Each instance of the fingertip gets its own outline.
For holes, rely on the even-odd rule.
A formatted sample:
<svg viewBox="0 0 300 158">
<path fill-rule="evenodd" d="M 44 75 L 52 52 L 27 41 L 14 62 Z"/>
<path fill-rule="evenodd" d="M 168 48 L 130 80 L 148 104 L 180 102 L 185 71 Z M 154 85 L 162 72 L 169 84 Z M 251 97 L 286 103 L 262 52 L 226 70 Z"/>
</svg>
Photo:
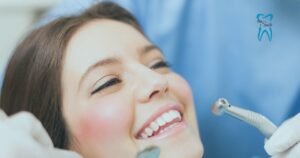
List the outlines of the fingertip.
<svg viewBox="0 0 300 158">
<path fill-rule="evenodd" d="M 274 148 L 276 147 L 272 146 L 272 144 L 268 141 L 267 140 L 264 146 L 264 148 L 268 155 L 274 155 L 275 151 Z"/>
<path fill-rule="evenodd" d="M 269 155 L 274 155 L 283 151 L 286 150 L 287 147 L 286 146 L 289 138 L 286 138 L 290 136 L 289 135 L 285 137 L 284 136 L 285 130 L 279 128 L 265 143 L 264 147 L 266 151 Z"/>
<path fill-rule="evenodd" d="M 281 137 L 283 136 L 280 134 L 276 135 L 275 133 L 274 136 L 273 136 L 265 143 L 264 147 L 266 151 L 269 155 L 275 155 L 284 151 L 291 147 L 294 143 L 293 136 L 289 134 L 285 136 Z"/>
</svg>

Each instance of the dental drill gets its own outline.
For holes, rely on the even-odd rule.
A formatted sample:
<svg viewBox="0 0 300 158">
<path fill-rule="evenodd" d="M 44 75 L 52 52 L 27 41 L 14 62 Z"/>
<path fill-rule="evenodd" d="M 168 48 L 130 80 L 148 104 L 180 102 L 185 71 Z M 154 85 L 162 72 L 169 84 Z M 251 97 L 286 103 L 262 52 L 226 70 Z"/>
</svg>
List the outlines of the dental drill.
<svg viewBox="0 0 300 158">
<path fill-rule="evenodd" d="M 276 131 L 277 127 L 268 119 L 264 116 L 258 113 L 248 110 L 231 105 L 226 99 L 222 98 L 220 98 L 213 104 L 212 108 L 212 112 L 216 115 L 221 115 L 224 113 L 228 114 L 231 116 L 232 116 L 257 128 L 267 139 L 271 137 L 274 132 Z"/>
</svg>

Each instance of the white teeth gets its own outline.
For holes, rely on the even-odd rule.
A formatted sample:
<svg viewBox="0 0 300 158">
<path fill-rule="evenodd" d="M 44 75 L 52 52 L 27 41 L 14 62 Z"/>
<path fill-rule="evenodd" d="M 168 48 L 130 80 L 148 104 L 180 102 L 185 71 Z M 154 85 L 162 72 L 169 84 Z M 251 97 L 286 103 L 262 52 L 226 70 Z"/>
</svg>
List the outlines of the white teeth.
<svg viewBox="0 0 300 158">
<path fill-rule="evenodd" d="M 179 112 L 175 110 L 171 110 L 169 113 L 169 115 L 170 113 L 173 118 L 177 118 L 181 119 L 181 116 Z"/>
<path fill-rule="evenodd" d="M 166 123 L 160 116 L 156 121 L 159 126 L 162 126 L 166 124 Z"/>
<path fill-rule="evenodd" d="M 163 118 L 165 122 L 170 122 L 174 119 L 173 118 L 169 113 L 165 113 L 162 115 L 162 119 Z"/>
<path fill-rule="evenodd" d="M 146 134 L 149 136 L 151 136 L 153 134 L 153 130 L 151 128 L 147 127 L 145 130 Z"/>
<path fill-rule="evenodd" d="M 157 131 L 159 129 L 159 125 L 157 123 L 153 122 L 150 124 L 150 126 L 153 131 Z"/>
<path fill-rule="evenodd" d="M 148 138 L 148 135 L 147 134 L 143 132 L 144 133 L 141 133 L 142 138 L 144 139 Z"/>
<path fill-rule="evenodd" d="M 170 112 L 169 110 L 169 114 L 173 117 L 174 117 L 178 116 L 176 115 L 176 111 L 175 110 L 171 110 Z"/>
<path fill-rule="evenodd" d="M 151 122 L 149 126 L 145 128 L 143 132 L 141 133 L 141 137 L 144 139 L 148 138 L 152 136 L 155 131 L 156 133 L 159 129 L 159 127 L 161 127 L 170 122 L 176 119 L 182 120 L 181 119 L 181 115 L 179 111 L 175 110 L 171 110 L 167 112 L 166 112 L 156 119 L 155 121 Z M 166 129 L 169 128 L 173 127 L 173 125 L 168 126 L 170 127 L 166 127 Z M 162 132 L 161 130 L 160 133 Z M 176 125 L 176 122 L 175 123 Z"/>
</svg>

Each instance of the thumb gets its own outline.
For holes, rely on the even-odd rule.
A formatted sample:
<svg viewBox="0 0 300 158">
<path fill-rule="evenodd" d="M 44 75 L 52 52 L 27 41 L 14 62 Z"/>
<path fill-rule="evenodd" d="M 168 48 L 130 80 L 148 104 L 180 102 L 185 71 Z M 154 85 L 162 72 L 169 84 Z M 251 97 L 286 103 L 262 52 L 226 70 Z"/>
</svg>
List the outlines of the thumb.
<svg viewBox="0 0 300 158">
<path fill-rule="evenodd" d="M 300 130 L 300 114 L 297 114 L 297 115 L 290 119 L 284 122 L 275 132 L 265 144 L 264 148 L 269 155 L 275 155 L 275 154 L 283 152 L 287 150 L 298 142 L 300 141 L 300 134 L 299 136 Z"/>
</svg>

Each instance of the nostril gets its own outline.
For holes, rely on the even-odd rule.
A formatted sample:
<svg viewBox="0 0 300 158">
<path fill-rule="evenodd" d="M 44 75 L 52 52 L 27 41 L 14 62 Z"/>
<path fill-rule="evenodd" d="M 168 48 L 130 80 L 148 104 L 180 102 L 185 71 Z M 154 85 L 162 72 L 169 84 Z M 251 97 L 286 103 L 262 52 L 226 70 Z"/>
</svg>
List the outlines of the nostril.
<svg viewBox="0 0 300 158">
<path fill-rule="evenodd" d="M 168 87 L 166 87 L 164 92 L 168 92 Z"/>
<path fill-rule="evenodd" d="M 160 93 L 158 92 L 160 91 L 156 90 L 154 91 L 153 91 L 149 97 L 150 98 L 152 98 L 155 94 Z"/>
</svg>

